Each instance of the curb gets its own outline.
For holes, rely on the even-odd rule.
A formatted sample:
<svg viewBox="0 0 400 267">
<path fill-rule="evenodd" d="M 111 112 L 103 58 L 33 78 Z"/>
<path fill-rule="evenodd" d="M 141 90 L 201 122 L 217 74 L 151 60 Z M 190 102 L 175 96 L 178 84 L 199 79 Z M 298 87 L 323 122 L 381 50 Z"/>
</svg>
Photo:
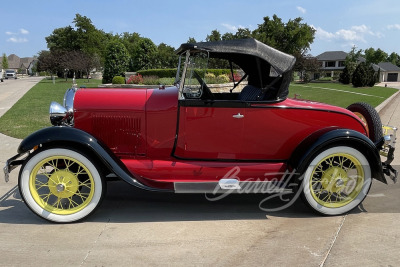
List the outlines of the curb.
<svg viewBox="0 0 400 267">
<path fill-rule="evenodd" d="M 387 105 L 400 93 L 400 90 L 399 90 L 387 99 L 384 101 L 379 105 L 375 108 L 378 113 Z"/>
</svg>

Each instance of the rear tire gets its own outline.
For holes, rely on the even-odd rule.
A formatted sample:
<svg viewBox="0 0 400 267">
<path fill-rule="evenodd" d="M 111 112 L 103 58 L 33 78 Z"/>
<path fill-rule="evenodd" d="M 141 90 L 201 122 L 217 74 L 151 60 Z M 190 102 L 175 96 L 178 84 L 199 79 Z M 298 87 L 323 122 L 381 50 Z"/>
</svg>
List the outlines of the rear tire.
<svg viewBox="0 0 400 267">
<path fill-rule="evenodd" d="M 368 193 L 372 183 L 371 170 L 367 158 L 359 151 L 351 147 L 345 146 L 336 146 L 323 151 L 316 156 L 310 163 L 305 172 L 302 185 L 302 196 L 306 203 L 315 211 L 320 214 L 329 215 L 340 215 L 349 212 L 360 204 L 364 199 Z"/>
<path fill-rule="evenodd" d="M 368 103 L 360 102 L 358 103 L 354 103 L 347 107 L 347 109 L 351 111 L 360 118 L 367 129 L 369 138 L 375 143 L 381 140 L 383 135 L 382 128 L 382 123 L 379 115 L 375 109 L 370 105 Z"/>
</svg>

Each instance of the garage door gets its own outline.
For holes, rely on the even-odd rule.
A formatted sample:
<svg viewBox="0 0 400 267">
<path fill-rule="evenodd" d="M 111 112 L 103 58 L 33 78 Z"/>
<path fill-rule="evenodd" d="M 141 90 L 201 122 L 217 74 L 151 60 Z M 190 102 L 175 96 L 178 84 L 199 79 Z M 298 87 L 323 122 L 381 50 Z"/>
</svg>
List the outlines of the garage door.
<svg viewBox="0 0 400 267">
<path fill-rule="evenodd" d="M 388 73 L 387 80 L 389 82 L 397 82 L 398 80 L 398 73 Z"/>
</svg>

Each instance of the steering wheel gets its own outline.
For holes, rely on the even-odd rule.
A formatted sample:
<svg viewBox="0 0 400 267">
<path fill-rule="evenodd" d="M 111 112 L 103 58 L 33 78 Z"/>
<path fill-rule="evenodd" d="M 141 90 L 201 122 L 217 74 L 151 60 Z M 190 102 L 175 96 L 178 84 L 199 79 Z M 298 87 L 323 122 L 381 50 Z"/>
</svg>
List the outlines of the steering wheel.
<svg viewBox="0 0 400 267">
<path fill-rule="evenodd" d="M 214 100 L 215 98 L 209 87 L 206 84 L 200 76 L 195 70 L 194 72 L 194 76 L 198 81 L 201 84 L 199 85 L 203 85 L 204 91 L 203 89 L 202 99 L 208 99 Z M 204 98 L 203 97 L 204 95 Z"/>
</svg>

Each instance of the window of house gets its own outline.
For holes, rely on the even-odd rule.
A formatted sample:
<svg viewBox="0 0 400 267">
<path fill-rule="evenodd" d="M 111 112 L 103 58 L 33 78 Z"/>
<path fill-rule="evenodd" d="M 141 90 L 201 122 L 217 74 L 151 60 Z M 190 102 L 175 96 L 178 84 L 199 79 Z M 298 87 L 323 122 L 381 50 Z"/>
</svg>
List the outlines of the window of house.
<svg viewBox="0 0 400 267">
<path fill-rule="evenodd" d="M 345 61 L 339 61 L 339 62 L 338 66 L 341 67 L 345 67 Z"/>
<path fill-rule="evenodd" d="M 325 63 L 325 67 L 335 67 L 335 61 L 326 61 Z"/>
</svg>

